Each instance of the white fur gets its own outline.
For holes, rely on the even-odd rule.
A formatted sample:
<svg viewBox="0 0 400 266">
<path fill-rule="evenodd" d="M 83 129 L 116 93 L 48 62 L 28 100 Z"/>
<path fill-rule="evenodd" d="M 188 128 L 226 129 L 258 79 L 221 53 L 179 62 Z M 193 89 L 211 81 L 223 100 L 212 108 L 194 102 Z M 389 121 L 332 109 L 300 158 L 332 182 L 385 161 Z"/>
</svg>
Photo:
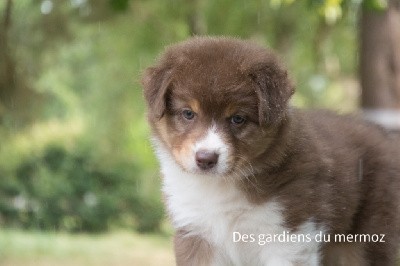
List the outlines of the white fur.
<svg viewBox="0 0 400 266">
<path fill-rule="evenodd" d="M 228 167 L 229 150 L 229 146 L 226 144 L 218 133 L 215 124 L 213 124 L 206 134 L 205 137 L 192 144 L 192 147 L 190 147 L 191 155 L 184 159 L 184 167 L 190 171 L 196 172 L 199 169 L 196 163 L 195 156 L 196 152 L 202 150 L 219 154 L 218 162 L 213 171 L 218 174 L 222 174 L 227 171 Z"/>
<path fill-rule="evenodd" d="M 258 234 L 280 234 L 288 229 L 283 226 L 283 208 L 276 199 L 260 205 L 255 205 L 248 202 L 242 192 L 227 178 L 219 178 L 215 175 L 211 176 L 199 175 L 186 172 L 175 162 L 170 153 L 161 143 L 155 140 L 156 152 L 161 164 L 161 171 L 163 175 L 163 191 L 166 197 L 167 207 L 171 215 L 174 228 L 190 228 L 191 234 L 199 235 L 214 245 L 215 253 L 213 265 L 270 265 L 274 266 L 289 265 L 319 265 L 320 258 L 319 253 L 320 244 L 313 241 L 308 243 L 300 242 L 276 242 L 259 245 L 257 239 Z M 308 221 L 299 227 L 297 231 L 290 233 L 301 234 L 309 234 L 313 240 L 316 234 L 320 232 L 313 221 Z M 234 243 L 232 238 L 235 231 L 244 234 L 253 234 L 257 237 L 255 243 Z M 208 136 L 203 143 L 207 143 L 212 137 Z"/>
</svg>

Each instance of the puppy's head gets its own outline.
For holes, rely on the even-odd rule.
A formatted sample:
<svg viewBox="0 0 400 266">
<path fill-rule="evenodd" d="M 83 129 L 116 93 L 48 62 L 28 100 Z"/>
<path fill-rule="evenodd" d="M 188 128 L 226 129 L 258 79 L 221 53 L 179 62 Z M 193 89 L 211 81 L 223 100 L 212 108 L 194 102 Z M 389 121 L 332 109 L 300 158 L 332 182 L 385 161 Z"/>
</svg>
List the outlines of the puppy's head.
<svg viewBox="0 0 400 266">
<path fill-rule="evenodd" d="M 287 103 L 294 90 L 287 76 L 286 71 L 271 52 L 250 42 L 229 38 L 196 37 L 184 42 L 168 47 L 156 66 L 148 68 L 143 75 L 142 83 L 148 107 L 148 116 L 154 135 L 171 154 L 175 160 L 185 171 L 198 174 L 228 175 L 252 170 L 251 162 L 267 150 L 286 114 Z"/>
</svg>

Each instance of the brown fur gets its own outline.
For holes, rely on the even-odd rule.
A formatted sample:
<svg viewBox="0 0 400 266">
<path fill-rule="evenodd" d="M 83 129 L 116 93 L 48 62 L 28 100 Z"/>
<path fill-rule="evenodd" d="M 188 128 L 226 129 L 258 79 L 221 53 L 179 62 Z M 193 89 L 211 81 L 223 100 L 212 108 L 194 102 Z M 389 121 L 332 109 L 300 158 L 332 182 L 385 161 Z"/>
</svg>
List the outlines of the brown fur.
<svg viewBox="0 0 400 266">
<path fill-rule="evenodd" d="M 400 143 L 398 139 L 374 125 L 369 124 L 356 117 L 340 116 L 322 110 L 306 111 L 287 108 L 287 103 L 294 90 L 285 70 L 272 52 L 249 42 L 228 38 L 204 38 L 194 38 L 168 48 L 155 67 L 147 69 L 143 78 L 144 93 L 149 109 L 149 122 L 154 133 L 171 149 L 176 149 L 175 157 L 186 156 L 184 150 L 180 150 L 183 141 L 190 141 L 200 138 L 212 118 L 220 125 L 226 140 L 232 144 L 239 155 L 231 158 L 233 171 L 250 161 L 256 172 L 250 179 L 236 180 L 238 186 L 254 204 L 261 204 L 271 198 L 278 198 L 285 206 L 285 220 L 288 227 L 294 229 L 308 219 L 313 218 L 316 223 L 326 224 L 331 234 L 386 234 L 386 243 L 345 244 L 332 243 L 323 248 L 323 265 L 394 265 L 398 247 L 400 228 Z M 200 265 L 201 257 L 207 259 L 212 251 L 211 245 L 196 237 L 185 238 L 179 231 L 174 242 L 179 265 Z M 199 113 L 199 120 L 188 126 L 177 114 L 178 110 L 189 105 Z M 239 109 L 248 119 L 248 123 L 240 128 L 231 128 L 225 121 Z M 196 262 L 190 264 L 190 257 Z"/>
<path fill-rule="evenodd" d="M 174 240 L 175 251 L 176 263 L 177 265 L 194 266 L 205 266 L 210 265 L 211 261 L 211 257 L 213 253 L 211 245 L 206 241 L 200 237 L 196 236 L 187 236 L 185 230 L 179 230 L 176 234 Z"/>
</svg>

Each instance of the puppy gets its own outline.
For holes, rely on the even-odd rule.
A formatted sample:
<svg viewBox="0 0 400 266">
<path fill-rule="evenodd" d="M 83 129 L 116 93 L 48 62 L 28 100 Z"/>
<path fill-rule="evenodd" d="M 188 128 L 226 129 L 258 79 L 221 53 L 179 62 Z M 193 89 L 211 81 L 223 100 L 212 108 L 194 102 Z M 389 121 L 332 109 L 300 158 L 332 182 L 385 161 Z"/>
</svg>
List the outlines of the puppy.
<svg viewBox="0 0 400 266">
<path fill-rule="evenodd" d="M 286 71 L 272 52 L 253 43 L 232 38 L 196 37 L 167 48 L 157 64 L 144 72 L 142 81 L 156 153 L 160 162 L 166 206 L 176 231 L 175 250 L 177 265 L 184 265 L 391 265 L 395 264 L 399 240 L 400 210 L 400 142 L 376 126 L 351 117 L 342 117 L 323 111 L 304 111 L 288 107 L 288 100 L 295 91 Z"/>
</svg>

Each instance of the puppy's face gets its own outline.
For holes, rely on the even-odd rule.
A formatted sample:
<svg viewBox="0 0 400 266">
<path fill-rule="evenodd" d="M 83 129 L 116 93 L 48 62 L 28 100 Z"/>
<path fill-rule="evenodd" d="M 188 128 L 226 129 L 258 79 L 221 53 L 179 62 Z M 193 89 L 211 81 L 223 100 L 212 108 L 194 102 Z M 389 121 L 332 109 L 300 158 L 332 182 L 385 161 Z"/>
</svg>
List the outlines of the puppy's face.
<svg viewBox="0 0 400 266">
<path fill-rule="evenodd" d="M 156 131 L 161 139 L 167 146 L 177 163 L 187 172 L 225 175 L 242 166 L 254 155 L 261 152 L 259 144 L 265 139 L 266 134 L 259 125 L 257 101 L 257 96 L 250 84 L 233 82 L 236 80 L 216 80 L 213 85 L 208 81 L 204 83 L 194 84 L 190 79 L 183 79 L 172 83 L 168 92 L 166 109 L 163 116 L 155 125 Z M 181 73 L 178 77 L 190 77 L 188 73 Z"/>
<path fill-rule="evenodd" d="M 293 91 L 284 71 L 273 56 L 265 50 L 247 42 L 231 39 L 196 38 L 189 41 L 170 47 L 161 59 L 158 66 L 147 69 L 143 79 L 144 90 L 149 109 L 149 120 L 155 136 L 167 149 L 182 169 L 190 173 L 225 176 L 232 175 L 240 176 L 252 173 L 252 161 L 266 150 L 273 140 L 277 127 L 284 116 L 286 103 Z"/>
</svg>

